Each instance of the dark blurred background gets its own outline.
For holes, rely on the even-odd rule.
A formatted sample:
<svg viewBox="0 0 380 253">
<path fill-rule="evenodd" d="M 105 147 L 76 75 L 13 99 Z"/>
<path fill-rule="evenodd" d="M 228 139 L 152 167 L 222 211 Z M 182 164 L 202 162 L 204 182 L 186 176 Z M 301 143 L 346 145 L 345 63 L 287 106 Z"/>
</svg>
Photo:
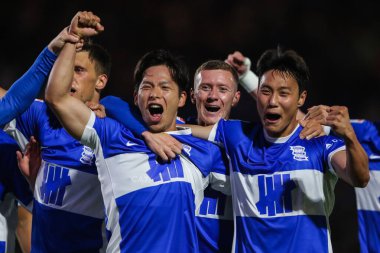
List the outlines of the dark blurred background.
<svg viewBox="0 0 380 253">
<path fill-rule="evenodd" d="M 49 1 L 45 0 L 23 1 L 1 1 L 0 30 L 1 47 L 0 70 L 0 84 L 5 88 L 15 81 L 32 63 L 40 51 L 64 26 L 68 25 L 75 13 L 80 10 L 90 10 L 100 16 L 106 31 L 95 40 L 107 48 L 113 59 L 113 68 L 108 86 L 103 94 L 119 95 L 131 103 L 133 90 L 132 75 L 136 61 L 147 51 L 158 48 L 165 48 L 183 56 L 192 74 L 202 62 L 211 59 L 223 59 L 237 49 L 250 58 L 254 65 L 262 52 L 269 48 L 275 48 L 279 44 L 286 49 L 293 49 L 302 55 L 310 67 L 312 83 L 305 108 L 315 104 L 344 105 L 349 106 L 351 118 L 365 118 L 379 121 L 380 65 L 380 33 L 379 2 L 375 1 L 346 2 L 342 1 L 291 1 L 287 0 L 245 1 L 196 0 L 190 1 L 150 1 L 146 0 L 130 1 Z M 336 189 L 336 203 L 331 219 L 332 240 L 334 252 L 358 252 L 357 227 L 354 190 L 340 181 Z M 247 120 L 258 120 L 254 102 L 243 89 L 240 105 L 233 112 L 232 117 Z M 195 112 L 188 101 L 187 106 L 179 113 L 182 117 Z"/>
</svg>

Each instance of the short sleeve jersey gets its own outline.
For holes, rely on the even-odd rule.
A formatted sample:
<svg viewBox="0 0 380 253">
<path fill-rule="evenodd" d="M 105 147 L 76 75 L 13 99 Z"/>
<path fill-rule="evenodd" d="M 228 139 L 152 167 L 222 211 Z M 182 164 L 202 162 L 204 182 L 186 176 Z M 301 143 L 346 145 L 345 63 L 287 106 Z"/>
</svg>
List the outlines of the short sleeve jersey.
<svg viewBox="0 0 380 253">
<path fill-rule="evenodd" d="M 29 188 L 29 186 L 27 182 L 20 172 L 17 165 L 16 152 L 18 149 L 17 143 L 8 135 L 4 131 L 0 130 L 0 208 L 0 253 L 8 252 L 14 245 L 15 236 L 14 236 L 17 219 L 17 214 L 15 217 L 14 212 L 16 207 L 15 196 L 22 205 L 27 206 L 33 201 L 33 195 Z"/>
<path fill-rule="evenodd" d="M 261 125 L 231 120 L 220 120 L 213 129 L 210 135 L 210 140 L 222 143 L 230 160 L 231 170 L 230 178 L 236 229 L 234 240 L 234 252 L 332 252 L 329 230 L 328 217 L 332 210 L 334 199 L 333 191 L 337 179 L 330 162 L 334 153 L 344 149 L 344 142 L 336 137 L 326 136 L 305 140 L 298 138 L 302 127 L 298 125 L 290 136 L 275 139 L 268 136 L 264 131 Z"/>
<path fill-rule="evenodd" d="M 365 150 L 369 158 L 370 180 L 368 184 L 365 188 L 355 188 L 357 206 L 358 214 L 359 234 L 360 249 L 362 253 L 367 252 L 378 252 L 380 249 L 380 175 L 380 123 L 366 120 L 351 120 L 352 125 L 359 141 Z"/>
<path fill-rule="evenodd" d="M 6 126 L 6 131 L 12 135 L 23 148 L 33 134 L 41 146 L 42 164 L 37 176 L 35 187 L 34 196 L 32 230 L 32 252 L 103 252 L 106 245 L 104 225 L 105 212 L 95 162 L 94 152 L 88 147 L 84 146 L 67 133 L 44 102 L 36 100 L 29 109 Z"/>
<path fill-rule="evenodd" d="M 222 161 L 220 150 L 216 145 L 196 138 L 191 135 L 190 129 L 183 129 L 169 133 L 184 143 L 184 153 L 167 163 L 158 161 L 154 153 L 148 149 L 143 140 L 139 139 L 118 122 L 108 118 L 98 119 L 92 114 L 82 137 L 82 143 L 93 148 L 96 156 L 98 168 L 107 215 L 107 228 L 112 234 L 106 251 L 116 252 L 199 252 L 195 220 L 195 215 L 199 213 L 204 190 L 209 183 L 209 175 L 214 171 L 222 175 L 226 168 L 217 165 Z"/>
</svg>

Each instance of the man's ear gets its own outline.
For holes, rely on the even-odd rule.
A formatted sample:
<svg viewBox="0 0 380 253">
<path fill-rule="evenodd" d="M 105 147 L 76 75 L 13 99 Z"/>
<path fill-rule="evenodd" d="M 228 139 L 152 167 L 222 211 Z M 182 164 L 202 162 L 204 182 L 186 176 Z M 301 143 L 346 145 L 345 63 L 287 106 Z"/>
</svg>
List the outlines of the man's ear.
<svg viewBox="0 0 380 253">
<path fill-rule="evenodd" d="M 193 88 L 190 88 L 190 97 L 192 104 L 195 104 L 196 103 L 195 96 Z"/>
<path fill-rule="evenodd" d="M 232 102 L 232 107 L 236 106 L 238 103 L 240 99 L 240 91 L 236 91 L 236 93 L 234 95 Z"/>
<path fill-rule="evenodd" d="M 299 108 L 303 106 L 306 100 L 307 95 L 307 91 L 303 91 L 300 95 L 298 100 L 297 103 L 297 107 Z"/>
<path fill-rule="evenodd" d="M 95 88 L 98 90 L 103 90 L 105 88 L 108 81 L 108 76 L 106 74 L 102 74 L 98 76 L 97 81 L 95 85 Z"/>
<path fill-rule="evenodd" d="M 134 103 L 136 107 L 137 105 L 138 100 L 137 102 L 138 95 L 138 92 L 134 91 Z"/>
<path fill-rule="evenodd" d="M 183 107 L 185 104 L 186 103 L 187 95 L 186 91 L 182 91 L 180 94 L 178 106 L 178 108 Z"/>
</svg>

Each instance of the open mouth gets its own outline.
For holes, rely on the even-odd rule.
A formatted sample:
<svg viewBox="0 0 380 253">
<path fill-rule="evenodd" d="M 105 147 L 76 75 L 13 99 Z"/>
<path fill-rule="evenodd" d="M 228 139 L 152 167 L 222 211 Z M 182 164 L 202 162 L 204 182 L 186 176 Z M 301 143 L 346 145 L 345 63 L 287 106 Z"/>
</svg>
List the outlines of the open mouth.
<svg viewBox="0 0 380 253">
<path fill-rule="evenodd" d="M 154 116 L 157 116 L 162 114 L 163 112 L 163 107 L 161 105 L 155 104 L 150 104 L 148 108 L 150 114 Z"/>
<path fill-rule="evenodd" d="M 210 112 L 216 112 L 220 110 L 220 107 L 219 106 L 215 106 L 211 105 L 209 106 L 205 106 L 206 110 Z"/>
<path fill-rule="evenodd" d="M 76 92 L 76 89 L 72 88 L 70 90 L 71 95 L 72 94 Z"/>
<path fill-rule="evenodd" d="M 265 115 L 265 119 L 269 121 L 276 121 L 280 119 L 281 117 L 281 115 L 273 113 L 266 113 Z"/>
</svg>

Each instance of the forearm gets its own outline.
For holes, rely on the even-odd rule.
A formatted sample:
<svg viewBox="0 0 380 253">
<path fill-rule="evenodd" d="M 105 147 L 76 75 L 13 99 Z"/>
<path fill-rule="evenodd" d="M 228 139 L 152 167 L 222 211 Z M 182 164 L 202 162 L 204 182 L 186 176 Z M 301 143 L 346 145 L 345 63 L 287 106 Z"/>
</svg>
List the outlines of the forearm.
<svg viewBox="0 0 380 253">
<path fill-rule="evenodd" d="M 26 73 L 14 83 L 5 95 L 0 101 L 0 126 L 8 122 L 27 109 L 33 101 L 38 95 L 47 78 L 52 67 L 56 59 L 56 55 L 45 48 L 38 57 L 34 63 Z"/>
<path fill-rule="evenodd" d="M 192 125 L 188 124 L 184 124 L 180 126 L 182 126 L 191 128 L 192 134 L 194 136 L 203 139 L 208 140 L 209 136 L 210 133 L 214 125 L 206 126 Z"/>
<path fill-rule="evenodd" d="M 346 150 L 346 170 L 345 170 L 347 178 L 352 186 L 359 187 L 365 187 L 369 180 L 369 170 L 368 157 L 365 151 L 357 139 L 355 135 L 345 138 Z"/>
<path fill-rule="evenodd" d="M 249 68 L 243 75 L 239 76 L 239 80 L 242 87 L 256 100 L 257 98 L 258 78 Z"/>
<path fill-rule="evenodd" d="M 22 206 L 18 206 L 18 222 L 16 231 L 16 235 L 21 249 L 23 253 L 27 253 L 30 252 L 31 248 L 31 234 L 32 214 Z"/>
<path fill-rule="evenodd" d="M 49 78 L 45 96 L 46 101 L 54 112 L 67 131 L 75 138 L 79 140 L 90 117 L 91 111 L 82 101 L 70 95 L 70 90 L 74 72 L 74 65 L 76 53 L 76 49 L 75 44 L 70 43 L 66 43 L 54 65 Z"/>
</svg>

